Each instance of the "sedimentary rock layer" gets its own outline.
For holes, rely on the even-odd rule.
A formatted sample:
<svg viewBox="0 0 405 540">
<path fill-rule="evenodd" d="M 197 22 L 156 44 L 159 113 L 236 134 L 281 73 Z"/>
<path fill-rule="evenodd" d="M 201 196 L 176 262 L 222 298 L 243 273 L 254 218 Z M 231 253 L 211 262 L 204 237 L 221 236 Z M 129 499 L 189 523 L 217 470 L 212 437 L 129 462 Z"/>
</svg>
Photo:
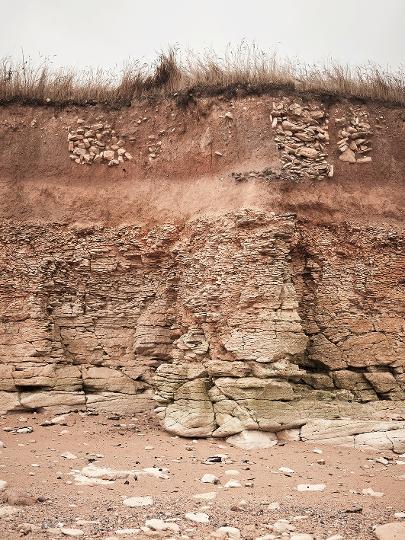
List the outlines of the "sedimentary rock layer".
<svg viewBox="0 0 405 540">
<path fill-rule="evenodd" d="M 48 226 L 8 223 L 1 226 L 0 411 L 62 407 L 128 413 L 147 410 L 157 401 L 157 412 L 166 430 L 185 436 L 230 436 L 247 430 L 274 432 L 280 437 L 342 439 L 347 444 L 368 444 L 371 439 L 384 447 L 403 449 L 405 423 L 400 404 L 404 397 L 405 336 L 404 233 L 393 229 L 316 225 L 297 220 L 296 215 L 244 209 L 221 216 L 195 219 L 184 225 L 165 224 L 152 228 L 124 225 L 115 227 L 54 224 Z M 355 417 L 358 423 L 350 429 L 344 417 Z"/>
</svg>

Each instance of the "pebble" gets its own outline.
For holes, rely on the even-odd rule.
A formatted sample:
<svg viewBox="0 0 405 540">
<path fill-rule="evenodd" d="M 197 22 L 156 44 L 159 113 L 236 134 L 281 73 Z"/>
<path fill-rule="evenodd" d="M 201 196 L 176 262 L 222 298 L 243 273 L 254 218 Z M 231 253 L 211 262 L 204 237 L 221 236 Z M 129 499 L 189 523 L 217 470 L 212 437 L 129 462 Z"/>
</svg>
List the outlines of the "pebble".
<svg viewBox="0 0 405 540">
<path fill-rule="evenodd" d="M 206 493 L 202 493 L 194 495 L 193 498 L 197 499 L 198 500 L 205 500 L 205 501 L 209 500 L 213 500 L 216 498 L 217 494 L 217 492 L 208 492 Z"/>
<path fill-rule="evenodd" d="M 146 520 L 145 525 L 147 528 L 156 531 L 165 531 L 170 530 L 174 532 L 179 532 L 180 528 L 176 523 L 166 522 L 162 519 L 156 518 L 151 518 L 153 519 Z"/>
<path fill-rule="evenodd" d="M 221 539 L 232 540 L 240 540 L 241 538 L 241 534 L 239 529 L 234 527 L 225 526 L 217 528 L 215 532 L 218 534 Z"/>
<path fill-rule="evenodd" d="M 153 501 L 152 497 L 148 496 L 141 496 L 139 497 L 133 497 L 127 498 L 123 500 L 123 504 L 128 507 L 134 508 L 135 507 L 143 507 L 153 505 Z"/>
<path fill-rule="evenodd" d="M 242 487 L 240 482 L 238 480 L 234 480 L 232 479 L 228 481 L 224 486 L 225 489 L 238 488 Z"/>
<path fill-rule="evenodd" d="M 212 474 L 204 474 L 200 480 L 203 483 L 219 484 L 219 478 L 216 476 Z"/>
<path fill-rule="evenodd" d="M 7 505 L 3 505 L 1 506 L 0 507 L 0 517 L 5 517 L 13 514 L 17 512 L 18 512 L 18 508 L 13 507 L 15 506 Z"/>
<path fill-rule="evenodd" d="M 278 471 L 279 470 L 282 473 L 287 476 L 291 476 L 293 475 L 295 471 L 294 470 L 287 467 L 279 467 Z"/>
<path fill-rule="evenodd" d="M 16 432 L 20 434 L 26 434 L 34 432 L 32 427 L 22 427 L 17 429 Z"/>
<path fill-rule="evenodd" d="M 377 492 L 375 491 L 371 488 L 367 488 L 362 490 L 362 494 L 364 495 L 368 495 L 374 497 L 380 497 L 384 496 L 384 493 L 382 492 Z"/>
<path fill-rule="evenodd" d="M 312 491 L 313 492 L 320 492 L 325 490 L 325 484 L 298 484 L 296 489 L 300 492 Z"/>
<path fill-rule="evenodd" d="M 0 481 L 0 491 L 4 491 L 6 488 L 8 484 L 7 481 L 1 480 Z"/>
<path fill-rule="evenodd" d="M 77 456 L 74 454 L 68 451 L 61 454 L 61 457 L 70 460 L 77 459 Z"/>
<path fill-rule="evenodd" d="M 185 518 L 191 521 L 198 523 L 206 524 L 209 523 L 209 517 L 206 513 L 200 512 L 189 512 L 185 514 Z"/>
<path fill-rule="evenodd" d="M 84 533 L 81 529 L 71 528 L 61 528 L 61 533 L 66 536 L 73 537 L 80 537 L 84 535 Z"/>
</svg>

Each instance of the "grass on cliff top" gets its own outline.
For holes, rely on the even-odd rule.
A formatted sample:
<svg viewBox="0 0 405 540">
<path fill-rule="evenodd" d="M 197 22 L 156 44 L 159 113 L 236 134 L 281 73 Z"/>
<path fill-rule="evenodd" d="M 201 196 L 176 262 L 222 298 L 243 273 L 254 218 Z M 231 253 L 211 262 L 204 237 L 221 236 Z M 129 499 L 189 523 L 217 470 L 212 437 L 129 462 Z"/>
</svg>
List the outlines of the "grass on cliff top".
<svg viewBox="0 0 405 540">
<path fill-rule="evenodd" d="M 331 62 L 323 66 L 303 66 L 293 61 L 279 61 L 275 55 L 262 52 L 254 46 L 241 45 L 237 49 L 228 51 L 223 58 L 208 51 L 202 55 L 190 54 L 183 58 L 173 49 L 161 54 L 152 67 L 138 62 L 128 63 L 118 74 L 100 69 L 79 72 L 72 69 L 52 70 L 46 61 L 38 67 L 23 58 L 18 64 L 6 59 L 0 60 L 0 103 L 53 104 L 73 104 L 82 105 L 99 103 L 115 106 L 130 105 L 132 100 L 141 97 L 176 96 L 180 104 L 186 105 L 191 95 L 213 95 L 223 93 L 230 95 L 240 93 L 261 94 L 279 89 L 292 93 L 331 96 L 377 101 L 389 104 L 405 105 L 405 75 L 403 71 L 392 73 L 374 65 L 354 68 Z"/>
</svg>

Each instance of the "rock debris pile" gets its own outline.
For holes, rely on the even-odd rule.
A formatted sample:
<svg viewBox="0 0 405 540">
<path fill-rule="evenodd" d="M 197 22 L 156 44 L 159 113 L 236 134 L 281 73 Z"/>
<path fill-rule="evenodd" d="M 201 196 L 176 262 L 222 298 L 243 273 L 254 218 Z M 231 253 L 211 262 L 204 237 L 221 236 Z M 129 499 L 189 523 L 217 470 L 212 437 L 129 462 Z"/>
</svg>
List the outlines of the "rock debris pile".
<svg viewBox="0 0 405 540">
<path fill-rule="evenodd" d="M 371 138 L 373 134 L 369 121 L 367 112 L 363 111 L 356 111 L 351 109 L 352 116 L 349 120 L 346 117 L 336 118 L 335 123 L 342 128 L 339 131 L 339 139 L 337 143 L 340 153 L 339 160 L 351 163 L 363 163 L 372 162 L 372 157 L 368 154 L 372 151 L 371 142 Z"/>
<path fill-rule="evenodd" d="M 282 171 L 288 172 L 289 176 L 296 179 L 306 176 L 319 179 L 333 176 L 333 166 L 327 162 L 328 155 L 325 147 L 329 144 L 328 122 L 328 115 L 321 106 L 281 100 L 279 103 L 273 102 L 273 108 L 271 112 L 270 119 L 272 126 L 276 133 L 275 141 L 281 153 Z"/>
<path fill-rule="evenodd" d="M 83 119 L 77 119 L 77 128 L 69 128 L 68 139 L 68 148 L 71 158 L 74 162 L 79 164 L 106 163 L 110 166 L 118 165 L 126 160 L 133 160 L 132 155 L 124 148 L 124 142 L 118 135 L 109 123 L 101 123 L 87 125 Z"/>
</svg>

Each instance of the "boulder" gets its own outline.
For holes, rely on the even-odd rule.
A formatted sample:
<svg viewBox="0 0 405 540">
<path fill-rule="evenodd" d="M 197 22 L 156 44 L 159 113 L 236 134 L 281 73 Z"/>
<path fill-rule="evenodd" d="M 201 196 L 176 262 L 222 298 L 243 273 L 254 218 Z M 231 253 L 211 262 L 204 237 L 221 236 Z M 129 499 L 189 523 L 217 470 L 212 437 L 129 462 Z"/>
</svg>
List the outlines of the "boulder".
<svg viewBox="0 0 405 540">
<path fill-rule="evenodd" d="M 403 540 L 405 537 L 405 522 L 390 522 L 392 523 L 387 523 L 383 525 L 377 526 L 374 531 L 375 536 L 379 540 Z"/>
<path fill-rule="evenodd" d="M 347 148 L 345 151 L 340 154 L 339 159 L 342 161 L 350 163 L 356 163 L 356 159 L 355 154 L 350 148 Z"/>
<path fill-rule="evenodd" d="M 269 448 L 277 444 L 277 437 L 274 433 L 270 433 L 254 430 L 250 431 L 244 431 L 236 435 L 227 438 L 226 441 L 233 446 L 247 450 L 262 448 Z"/>
</svg>

